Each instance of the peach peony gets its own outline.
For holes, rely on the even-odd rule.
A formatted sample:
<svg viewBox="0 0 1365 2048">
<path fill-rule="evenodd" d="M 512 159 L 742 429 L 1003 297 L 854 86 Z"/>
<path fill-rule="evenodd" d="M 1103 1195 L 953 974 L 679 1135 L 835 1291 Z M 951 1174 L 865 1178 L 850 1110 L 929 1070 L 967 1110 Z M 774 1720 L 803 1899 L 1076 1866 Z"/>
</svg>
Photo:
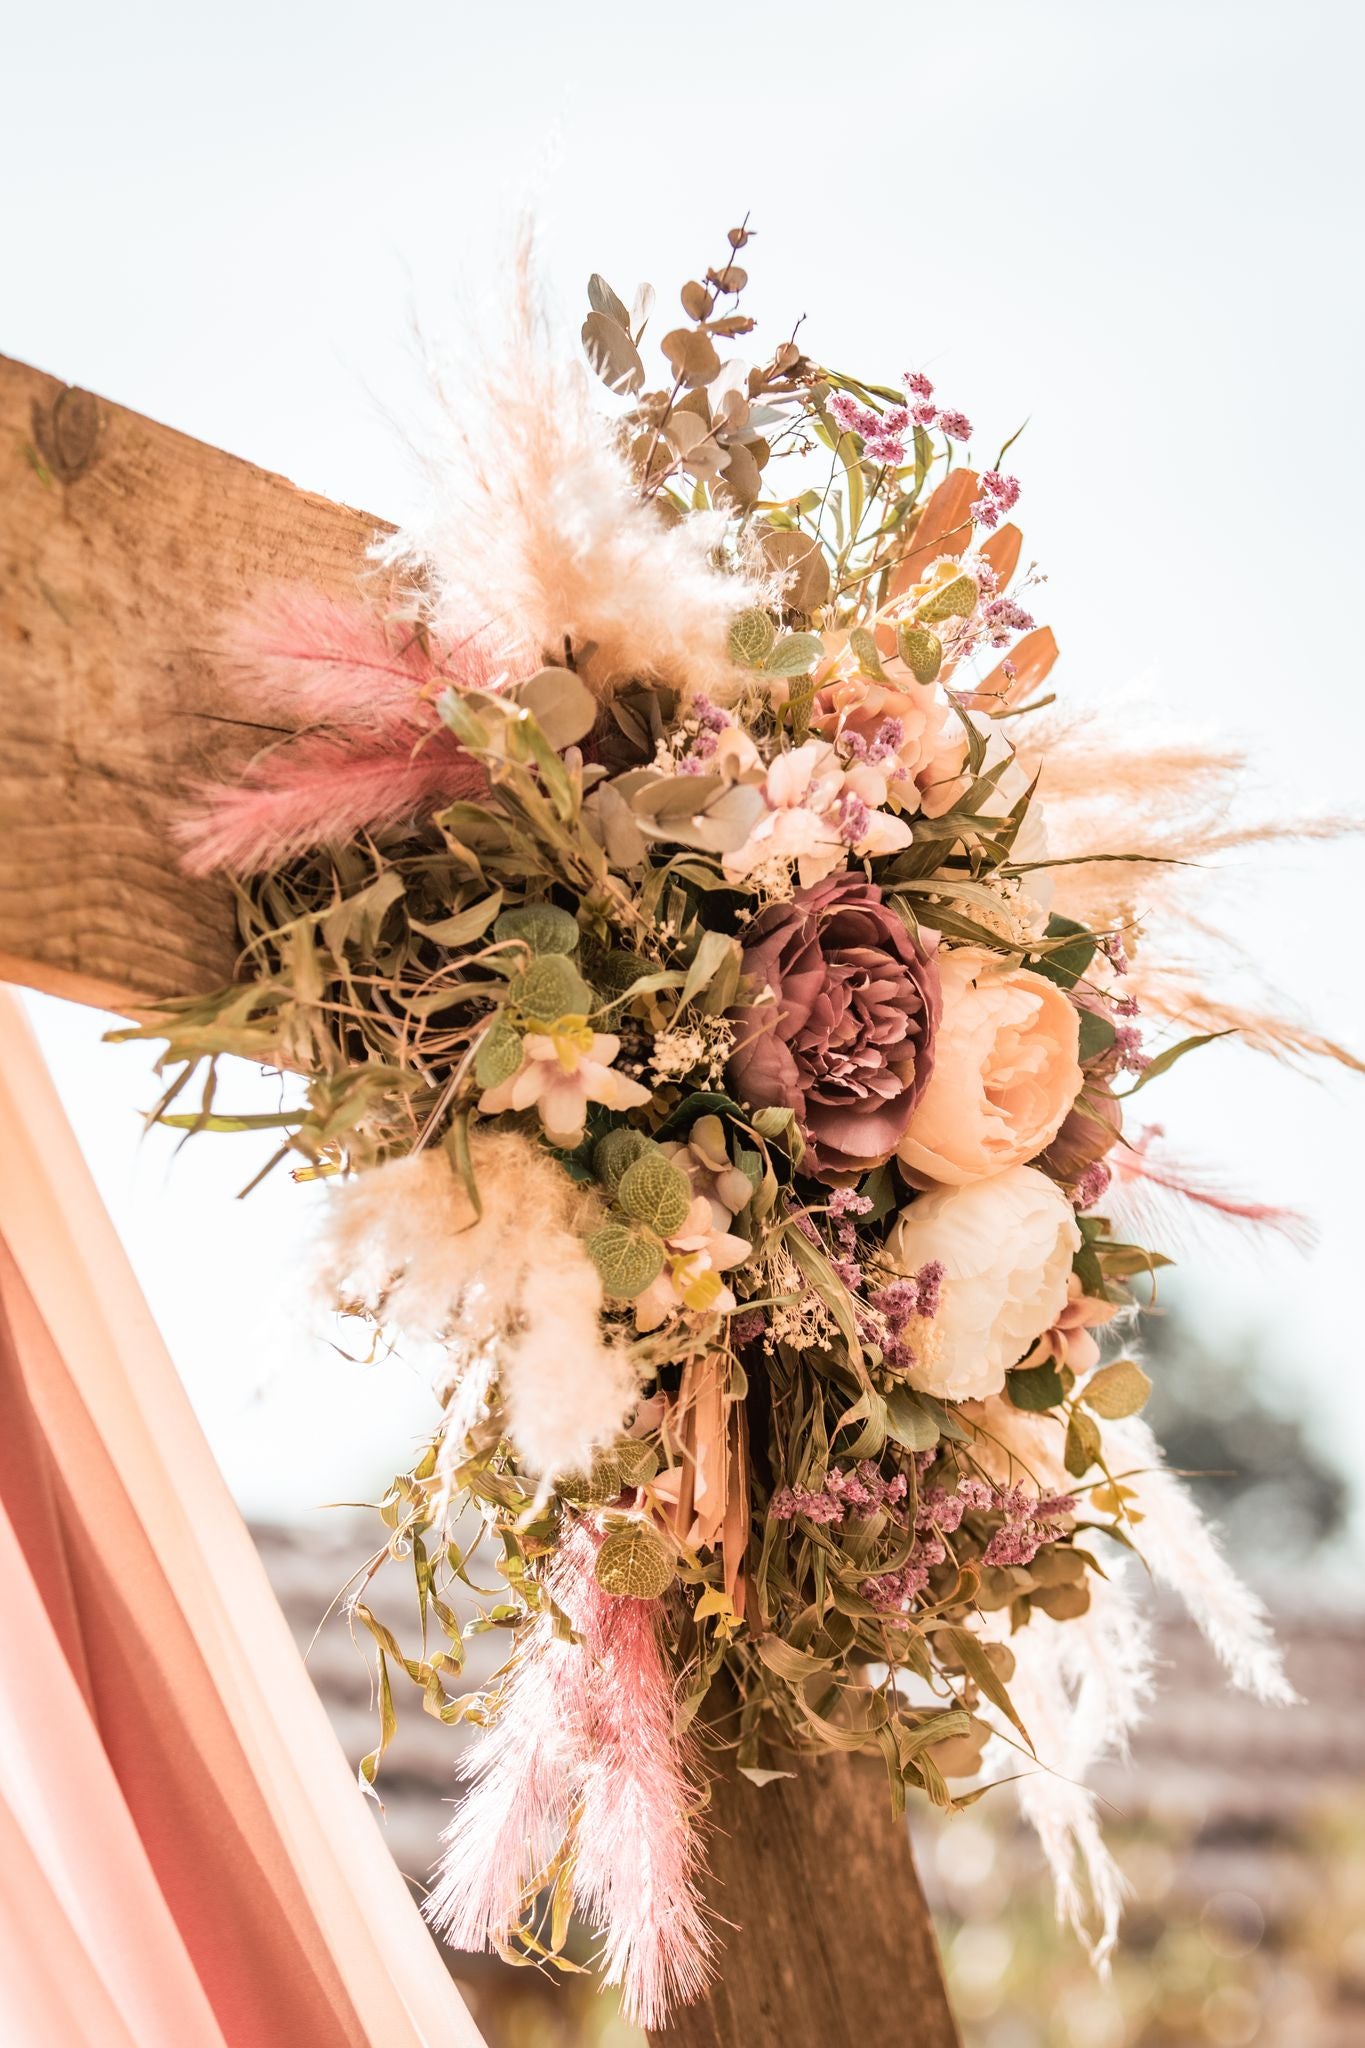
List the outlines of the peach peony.
<svg viewBox="0 0 1365 2048">
<path fill-rule="evenodd" d="M 964 1187 L 943 1187 L 921 1197 L 900 1214 L 885 1247 L 893 1269 L 909 1277 L 936 1260 L 945 1271 L 937 1314 L 915 1330 L 917 1363 L 908 1376 L 913 1387 L 953 1401 L 982 1399 L 1003 1389 L 1007 1370 L 1023 1361 L 1037 1340 L 1056 1325 L 1067 1303 L 1070 1271 L 1082 1238 L 1070 1204 L 1057 1185 L 1035 1168 L 1015 1165 L 1007 1171 Z"/>
<path fill-rule="evenodd" d="M 1078 1014 L 1062 990 L 1044 976 L 1011 965 L 983 948 L 963 947 L 940 951 L 943 1008 L 934 1071 L 897 1149 L 904 1170 L 916 1183 L 959 1185 L 994 1175 L 1038 1156 L 1056 1135 L 1081 1088 Z"/>
<path fill-rule="evenodd" d="M 835 743 L 845 755 L 875 762 L 885 774 L 892 802 L 904 812 L 938 816 L 950 808 L 965 791 L 966 737 L 942 692 L 932 685 L 920 685 L 898 657 L 888 657 L 883 664 L 887 680 L 882 684 L 855 673 L 838 676 L 818 690 L 811 718 L 812 729 Z"/>
</svg>

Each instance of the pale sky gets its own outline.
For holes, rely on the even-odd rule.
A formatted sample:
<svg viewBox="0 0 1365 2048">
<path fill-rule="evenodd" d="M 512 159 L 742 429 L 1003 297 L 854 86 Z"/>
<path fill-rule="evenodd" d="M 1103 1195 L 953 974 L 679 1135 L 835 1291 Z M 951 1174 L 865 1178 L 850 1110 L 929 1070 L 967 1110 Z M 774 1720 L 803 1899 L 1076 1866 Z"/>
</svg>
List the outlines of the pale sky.
<svg viewBox="0 0 1365 2048">
<path fill-rule="evenodd" d="M 420 394 L 413 331 L 458 338 L 474 305 L 495 298 L 519 212 L 538 216 L 546 281 L 573 336 L 587 272 L 600 268 L 625 296 L 645 276 L 666 293 L 721 253 L 725 227 L 750 212 L 752 304 L 770 338 L 804 312 L 812 351 L 881 379 L 921 363 L 993 448 L 1028 416 L 1015 456 L 1027 544 L 1050 574 L 1046 608 L 1064 649 L 1057 687 L 1103 708 L 1145 698 L 1246 743 L 1276 809 L 1360 807 L 1365 701 L 1349 598 L 1363 534 L 1358 95 L 1365 41 L 1359 6 L 984 0 L 971 7 L 710 4 L 350 5 L 248 0 L 227 11 L 82 4 L 10 10 L 0 47 L 0 348 L 333 495 L 395 519 L 414 506 L 415 470 L 400 430 Z M 199 1139 L 175 1160 L 163 1133 L 139 1149 L 136 1111 L 153 1093 L 144 1049 L 100 1050 L 98 1019 L 42 1002 L 33 1011 L 98 1178 L 231 1481 L 248 1509 L 292 1514 L 369 1484 L 403 1456 L 430 1409 L 403 1369 L 347 1365 L 305 1332 L 307 1197 L 285 1182 L 234 1205 L 252 1141 Z M 1365 1391 L 1357 1304 L 1365 1078 L 1308 1083 L 1230 1049 L 1192 1059 L 1148 1098 L 1174 1141 L 1237 1186 L 1308 1209 L 1321 1233 L 1310 1257 L 1208 1245 L 1187 1286 L 1201 1319 L 1271 1339 L 1276 1386 L 1306 1400 L 1339 1453 L 1365 1467 Z M 1248 868 L 1234 917 L 1239 935 L 1301 1006 L 1364 1052 L 1358 842 Z"/>
</svg>

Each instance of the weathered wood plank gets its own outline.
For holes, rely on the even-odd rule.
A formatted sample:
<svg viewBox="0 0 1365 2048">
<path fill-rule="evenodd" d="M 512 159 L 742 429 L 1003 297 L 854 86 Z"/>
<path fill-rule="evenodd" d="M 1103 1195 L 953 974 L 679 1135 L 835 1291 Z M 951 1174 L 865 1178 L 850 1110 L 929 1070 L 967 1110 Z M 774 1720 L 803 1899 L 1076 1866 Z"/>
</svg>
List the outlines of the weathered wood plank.
<svg viewBox="0 0 1365 2048">
<path fill-rule="evenodd" d="M 225 623 L 251 593 L 274 581 L 300 581 L 331 592 L 350 589 L 379 521 L 299 490 L 281 478 L 15 362 L 0 358 L 0 977 L 123 1011 L 150 997 L 210 987 L 230 978 L 236 946 L 227 890 L 183 876 L 168 845 L 167 823 L 187 780 L 240 763 L 263 743 L 260 731 L 232 721 L 218 658 Z"/>
<path fill-rule="evenodd" d="M 234 720 L 222 659 L 224 624 L 252 594 L 277 581 L 347 592 L 381 523 L 298 490 L 284 480 L 28 368 L 0 357 L 0 977 L 116 1009 L 134 1010 L 154 996 L 209 987 L 231 977 L 235 951 L 230 898 L 220 885 L 189 882 L 177 869 L 167 827 L 187 780 L 229 770 L 261 745 L 261 731 Z M 655 2039 L 678 2048 L 864 2048 L 869 2041 L 958 2048 L 933 1936 L 904 1827 L 893 1822 L 880 1769 L 840 1755 L 804 1764 L 797 1778 L 758 1789 L 725 1776 L 716 1790 L 710 1900 L 727 1935 L 720 1979 L 711 1997 Z"/>
</svg>

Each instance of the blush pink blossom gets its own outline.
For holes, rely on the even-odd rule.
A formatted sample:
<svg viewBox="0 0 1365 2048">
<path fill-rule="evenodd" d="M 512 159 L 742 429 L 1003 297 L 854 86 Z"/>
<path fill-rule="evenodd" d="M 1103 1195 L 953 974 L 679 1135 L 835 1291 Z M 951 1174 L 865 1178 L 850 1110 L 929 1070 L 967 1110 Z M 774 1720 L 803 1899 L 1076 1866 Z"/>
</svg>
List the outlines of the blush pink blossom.
<svg viewBox="0 0 1365 2048">
<path fill-rule="evenodd" d="M 905 822 L 887 812 L 888 778 L 882 766 L 868 761 L 842 762 L 834 746 L 818 737 L 779 754 L 769 766 L 763 788 L 768 809 L 741 846 L 723 857 L 726 871 L 740 878 L 779 860 L 795 863 L 800 884 L 807 888 L 847 864 L 850 852 L 861 859 L 898 851 L 911 843 L 911 830 Z"/>
<path fill-rule="evenodd" d="M 611 1069 L 620 1049 L 620 1038 L 582 1028 L 560 1026 L 544 1033 L 525 1034 L 522 1065 L 516 1074 L 482 1093 L 478 1108 L 486 1116 L 536 1107 L 547 1138 L 559 1147 L 572 1148 L 583 1139 L 588 1103 L 595 1102 L 620 1111 L 650 1102 L 650 1090 Z"/>
</svg>

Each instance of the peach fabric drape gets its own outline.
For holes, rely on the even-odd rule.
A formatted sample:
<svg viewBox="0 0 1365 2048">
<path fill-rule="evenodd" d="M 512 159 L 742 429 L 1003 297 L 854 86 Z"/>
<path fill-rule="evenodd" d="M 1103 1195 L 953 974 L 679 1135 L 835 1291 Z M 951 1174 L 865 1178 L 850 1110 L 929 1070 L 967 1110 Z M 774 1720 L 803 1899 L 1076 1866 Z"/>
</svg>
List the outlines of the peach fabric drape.
<svg viewBox="0 0 1365 2048">
<path fill-rule="evenodd" d="M 385 1849 L 305 1671 L 252 1545 L 149 1316 L 17 1003 L 0 990 L 0 1630 L 0 1757 L 0 2040 L 17 2048 L 54 2040 L 110 2048 L 474 2048 L 480 2040 Z"/>
</svg>

